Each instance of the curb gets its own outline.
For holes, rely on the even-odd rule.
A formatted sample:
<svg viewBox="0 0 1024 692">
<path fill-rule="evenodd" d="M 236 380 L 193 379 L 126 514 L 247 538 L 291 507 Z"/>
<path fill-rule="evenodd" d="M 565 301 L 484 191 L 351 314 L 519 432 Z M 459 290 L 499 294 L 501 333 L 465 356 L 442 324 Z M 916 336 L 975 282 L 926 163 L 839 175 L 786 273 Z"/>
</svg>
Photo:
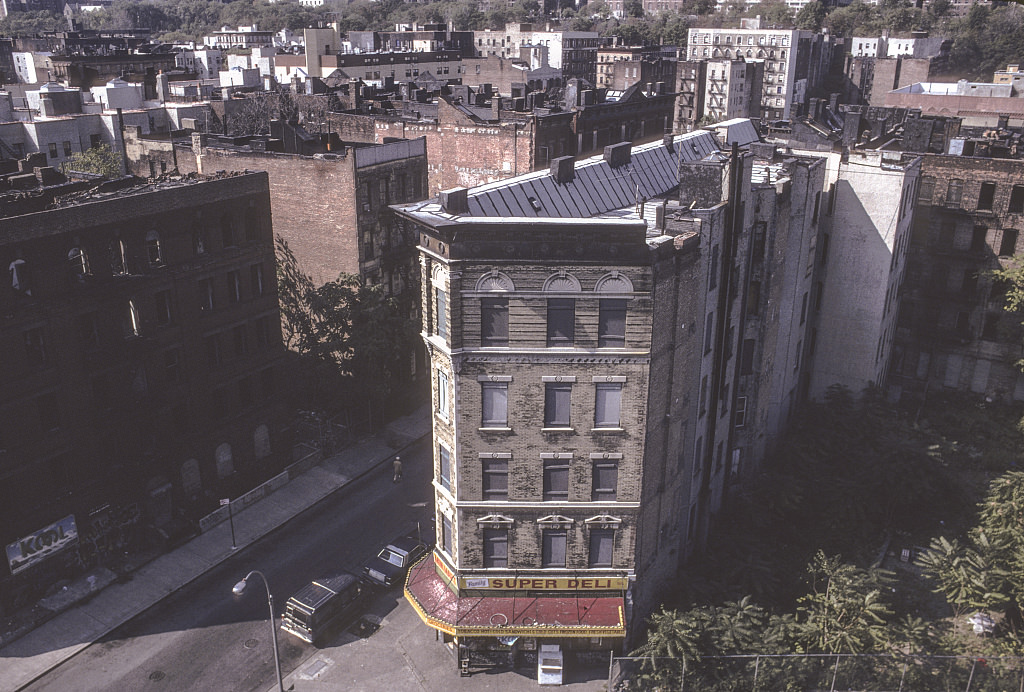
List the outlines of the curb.
<svg viewBox="0 0 1024 692">
<path fill-rule="evenodd" d="M 212 561 L 209 567 L 198 573 L 193 575 L 158 598 L 123 618 L 120 622 L 113 624 L 96 634 L 91 640 L 69 648 L 67 654 L 34 674 L 29 679 L 17 683 L 19 687 L 13 688 L 13 692 L 21 690 L 72 658 L 114 630 L 159 604 L 163 600 L 191 584 L 209 571 L 231 558 L 240 554 L 257 542 L 272 534 L 300 516 L 330 498 L 336 493 L 384 466 L 396 454 L 400 454 L 433 435 L 431 430 L 394 449 L 386 455 L 309 505 L 303 508 L 266 532 L 253 538 L 249 543 Z M 61 614 L 69 611 L 78 605 L 77 604 L 41 623 L 40 627 Z M 101 592 L 101 590 L 91 595 L 90 599 Z M 175 549 L 189 545 L 185 543 Z"/>
</svg>

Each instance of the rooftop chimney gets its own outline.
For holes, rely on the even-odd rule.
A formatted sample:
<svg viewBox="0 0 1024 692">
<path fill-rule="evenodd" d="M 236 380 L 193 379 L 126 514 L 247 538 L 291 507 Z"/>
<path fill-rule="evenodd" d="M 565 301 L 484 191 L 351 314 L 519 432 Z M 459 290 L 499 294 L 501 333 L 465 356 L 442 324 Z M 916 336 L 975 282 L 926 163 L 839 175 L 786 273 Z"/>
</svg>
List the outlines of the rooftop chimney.
<svg viewBox="0 0 1024 692">
<path fill-rule="evenodd" d="M 674 153 L 675 151 L 674 134 L 670 133 L 665 133 L 663 137 L 663 144 L 670 153 Z"/>
<path fill-rule="evenodd" d="M 463 214 L 468 212 L 468 189 L 463 187 L 458 187 L 440 192 L 440 200 L 443 210 L 447 213 L 454 215 L 459 214 Z"/>
<path fill-rule="evenodd" d="M 622 142 L 616 144 L 605 146 L 603 159 L 613 168 L 630 163 L 632 142 Z"/>
<path fill-rule="evenodd" d="M 570 156 L 563 156 L 552 160 L 550 169 L 550 173 L 555 182 L 561 184 L 565 184 L 574 180 L 574 157 Z"/>
</svg>

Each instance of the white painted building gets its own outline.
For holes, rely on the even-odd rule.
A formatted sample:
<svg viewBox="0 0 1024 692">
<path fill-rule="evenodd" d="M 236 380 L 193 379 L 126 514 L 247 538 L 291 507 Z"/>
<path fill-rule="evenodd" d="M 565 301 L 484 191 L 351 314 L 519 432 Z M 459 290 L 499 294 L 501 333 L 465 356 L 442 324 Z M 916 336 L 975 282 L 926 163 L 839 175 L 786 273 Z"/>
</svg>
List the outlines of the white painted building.
<svg viewBox="0 0 1024 692">
<path fill-rule="evenodd" d="M 199 79 L 215 79 L 221 70 L 224 63 L 224 54 L 218 49 L 183 50 L 175 55 L 175 65 L 197 74 Z"/>
<path fill-rule="evenodd" d="M 825 184 L 835 183 L 825 212 L 826 226 L 818 259 L 825 267 L 824 288 L 819 287 L 812 299 L 820 311 L 810 392 L 811 399 L 821 400 L 830 385 L 841 384 L 857 394 L 868 385 L 882 385 L 885 381 L 896 328 L 900 288 L 903 281 L 921 165 L 920 157 L 908 158 L 899 152 L 877 151 L 851 151 L 847 161 L 840 160 L 838 154 L 829 155 L 829 178 Z"/>
<path fill-rule="evenodd" d="M 225 87 L 238 87 L 251 88 L 261 86 L 262 78 L 258 69 L 254 68 L 246 68 L 236 67 L 228 70 L 224 70 L 219 73 L 220 86 Z"/>
<path fill-rule="evenodd" d="M 875 58 L 885 56 L 886 46 L 886 39 L 881 37 L 855 37 L 851 38 L 851 47 L 850 49 L 852 57 L 870 57 Z"/>
<path fill-rule="evenodd" d="M 99 104 L 105 110 L 114 110 L 118 108 L 125 110 L 134 110 L 143 108 L 144 100 L 143 84 L 131 84 L 119 78 L 114 78 L 101 87 L 93 87 L 90 91 L 95 103 Z"/>
<path fill-rule="evenodd" d="M 52 53 L 48 52 L 13 52 L 13 58 L 16 77 L 20 83 L 35 84 L 46 82 L 52 67 L 50 60 Z"/>
</svg>

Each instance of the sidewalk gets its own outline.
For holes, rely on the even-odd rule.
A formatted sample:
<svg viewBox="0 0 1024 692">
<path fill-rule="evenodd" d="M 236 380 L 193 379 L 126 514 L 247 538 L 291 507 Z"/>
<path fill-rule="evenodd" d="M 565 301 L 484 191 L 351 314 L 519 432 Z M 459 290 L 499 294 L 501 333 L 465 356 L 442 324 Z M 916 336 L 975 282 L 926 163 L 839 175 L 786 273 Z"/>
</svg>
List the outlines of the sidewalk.
<svg viewBox="0 0 1024 692">
<path fill-rule="evenodd" d="M 405 692 L 479 692 L 489 690 L 497 692 L 536 692 L 542 688 L 538 685 L 536 665 L 525 665 L 514 670 L 508 668 L 478 669 L 469 677 L 461 677 L 454 655 L 435 637 L 436 632 L 422 622 L 397 587 L 375 598 L 367 613 L 381 624 L 379 629 L 366 638 L 355 635 L 356 627 L 351 625 L 284 677 L 284 688 L 296 692 L 378 692 L 382 690 L 401 690 Z M 566 676 L 560 690 L 571 692 L 600 692 L 608 687 L 608 661 L 582 664 L 569 654 L 566 658 Z M 274 684 L 267 692 L 278 692 Z"/>
<path fill-rule="evenodd" d="M 231 548 L 231 528 L 225 521 L 170 552 L 164 554 L 134 572 L 130 581 L 102 586 L 90 598 L 54 617 L 27 634 L 0 649 L 0 692 L 12 692 L 28 684 L 173 592 L 183 587 L 238 551 Z M 248 546 L 353 480 L 390 461 L 396 452 L 431 434 L 430 408 L 421 408 L 413 414 L 393 421 L 384 431 L 323 460 L 311 469 L 235 515 L 234 521 L 237 549 Z"/>
</svg>

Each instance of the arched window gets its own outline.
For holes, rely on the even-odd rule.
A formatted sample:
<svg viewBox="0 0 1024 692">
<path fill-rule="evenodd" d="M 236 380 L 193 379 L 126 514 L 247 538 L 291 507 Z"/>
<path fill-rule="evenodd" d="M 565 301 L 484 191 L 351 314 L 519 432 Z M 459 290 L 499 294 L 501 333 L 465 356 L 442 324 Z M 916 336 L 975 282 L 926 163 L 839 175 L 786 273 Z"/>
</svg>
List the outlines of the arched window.
<svg viewBox="0 0 1024 692">
<path fill-rule="evenodd" d="M 146 242 L 147 258 L 151 266 L 161 266 L 163 262 L 161 246 L 159 234 L 154 230 L 150 230 L 146 235 Z"/>
<path fill-rule="evenodd" d="M 72 247 L 69 251 L 67 257 L 69 268 L 75 276 L 81 280 L 87 275 L 90 274 L 88 258 L 86 251 L 81 247 Z"/>
<path fill-rule="evenodd" d="M 134 300 L 128 300 L 125 333 L 126 337 L 136 336 L 140 336 L 140 324 L 138 312 Z"/>
<path fill-rule="evenodd" d="M 547 346 L 552 347 L 570 347 L 574 346 L 575 330 L 575 297 L 548 297 L 547 302 Z M 543 286 L 543 292 L 566 294 L 582 292 L 578 279 L 564 270 L 562 270 L 548 277 Z"/>
<path fill-rule="evenodd" d="M 111 271 L 113 275 L 124 275 L 128 274 L 127 254 L 127 248 L 125 242 L 119 238 L 115 238 L 110 242 L 109 249 Z"/>
<path fill-rule="evenodd" d="M 9 266 L 9 271 L 12 289 L 16 292 L 28 296 L 32 296 L 32 292 L 29 274 L 28 265 L 24 259 L 18 258 L 11 262 Z"/>
</svg>

